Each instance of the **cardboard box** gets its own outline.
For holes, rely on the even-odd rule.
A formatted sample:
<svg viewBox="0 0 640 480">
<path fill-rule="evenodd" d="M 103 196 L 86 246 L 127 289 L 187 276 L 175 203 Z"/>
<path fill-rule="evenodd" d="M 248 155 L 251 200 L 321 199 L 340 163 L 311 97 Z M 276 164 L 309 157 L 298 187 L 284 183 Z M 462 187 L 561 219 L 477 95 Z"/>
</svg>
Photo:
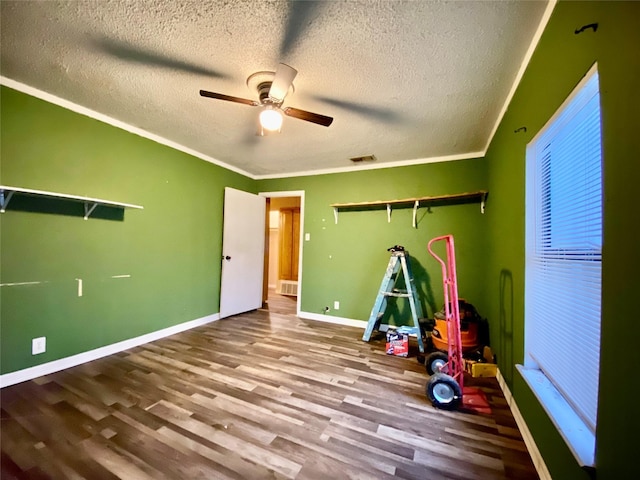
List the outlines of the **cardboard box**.
<svg viewBox="0 0 640 480">
<path fill-rule="evenodd" d="M 401 333 L 393 329 L 389 329 L 386 333 L 386 353 L 389 355 L 399 356 L 404 357 L 408 357 L 409 345 L 409 335 L 406 333 Z"/>
<path fill-rule="evenodd" d="M 497 365 L 494 363 L 490 363 L 480 362 L 464 359 L 466 373 L 470 373 L 472 377 L 495 377 L 497 374 Z"/>
</svg>

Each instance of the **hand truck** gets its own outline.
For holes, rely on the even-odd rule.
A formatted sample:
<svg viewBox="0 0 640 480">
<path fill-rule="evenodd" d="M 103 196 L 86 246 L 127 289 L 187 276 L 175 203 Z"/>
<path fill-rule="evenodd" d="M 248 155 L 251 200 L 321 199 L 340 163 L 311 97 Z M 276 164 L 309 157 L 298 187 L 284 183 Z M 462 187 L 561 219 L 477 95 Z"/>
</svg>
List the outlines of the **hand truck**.
<svg viewBox="0 0 640 480">
<path fill-rule="evenodd" d="M 460 318 L 456 271 L 455 251 L 453 235 L 446 235 L 431 239 L 427 246 L 429 253 L 441 264 L 444 292 L 444 305 L 448 344 L 447 361 L 440 364 L 438 370 L 431 376 L 426 385 L 426 395 L 435 407 L 450 410 L 462 408 L 482 413 L 490 413 L 489 405 L 483 392 L 477 388 L 464 387 L 464 362 L 462 354 L 462 345 L 460 329 Z M 433 251 L 432 246 L 439 241 L 446 241 L 446 262 Z"/>
</svg>

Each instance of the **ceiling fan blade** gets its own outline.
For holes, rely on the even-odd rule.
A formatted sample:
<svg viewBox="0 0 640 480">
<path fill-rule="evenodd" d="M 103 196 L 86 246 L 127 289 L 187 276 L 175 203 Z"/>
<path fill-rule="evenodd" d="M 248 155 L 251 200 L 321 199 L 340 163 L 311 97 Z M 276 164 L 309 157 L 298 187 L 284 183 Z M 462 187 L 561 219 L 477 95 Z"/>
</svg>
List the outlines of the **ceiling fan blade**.
<svg viewBox="0 0 640 480">
<path fill-rule="evenodd" d="M 274 100 L 280 103 L 284 100 L 292 83 L 298 72 L 294 68 L 282 63 L 280 63 L 277 67 L 273 81 L 269 91 L 269 97 Z"/>
<path fill-rule="evenodd" d="M 310 1 L 291 1 L 287 2 L 289 7 L 283 38 L 280 47 L 280 53 L 279 58 L 284 59 L 288 56 L 295 47 L 298 40 L 304 34 L 304 29 L 310 25 L 314 19 L 314 13 L 322 2 Z"/>
<path fill-rule="evenodd" d="M 218 93 L 206 91 L 204 90 L 200 90 L 200 95 L 204 97 L 228 101 L 244 104 L 252 106 L 257 106 L 260 104 L 256 101 L 242 98 L 238 97 L 230 96 Z"/>
<path fill-rule="evenodd" d="M 179 70 L 209 77 L 220 78 L 229 78 L 224 74 L 207 67 L 176 58 L 170 57 L 164 54 L 145 49 L 122 42 L 107 38 L 99 38 L 92 41 L 93 45 L 100 50 L 114 57 L 124 61 L 174 70 Z"/>
<path fill-rule="evenodd" d="M 335 107 L 339 108 L 369 117 L 390 123 L 402 121 L 400 116 L 395 110 L 368 104 L 364 104 L 348 101 L 312 94 L 311 97 L 315 99 Z"/>
<path fill-rule="evenodd" d="M 306 111 L 291 107 L 287 107 L 282 109 L 285 115 L 310 122 L 327 127 L 333 122 L 333 118 L 326 116 Z"/>
</svg>

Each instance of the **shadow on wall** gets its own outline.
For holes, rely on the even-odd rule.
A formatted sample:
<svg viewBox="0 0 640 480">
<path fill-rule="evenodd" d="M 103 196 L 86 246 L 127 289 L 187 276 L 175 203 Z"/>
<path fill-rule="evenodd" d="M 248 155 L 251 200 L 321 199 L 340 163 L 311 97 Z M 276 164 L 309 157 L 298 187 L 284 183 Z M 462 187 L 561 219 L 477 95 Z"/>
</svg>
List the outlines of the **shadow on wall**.
<svg viewBox="0 0 640 480">
<path fill-rule="evenodd" d="M 415 257 L 410 256 L 410 260 L 412 268 L 412 272 L 414 277 L 414 282 L 421 304 L 424 318 L 433 318 L 433 315 L 438 309 L 435 302 L 430 276 L 426 270 Z"/>
<path fill-rule="evenodd" d="M 383 316 L 381 320 L 381 324 L 386 324 L 395 326 L 412 325 L 411 315 L 408 303 L 406 309 L 400 307 L 396 297 L 387 297 L 387 304 Z M 400 300 L 404 303 L 405 299 Z"/>
<path fill-rule="evenodd" d="M 508 385 L 512 387 L 514 369 L 513 348 L 513 326 L 514 318 L 513 295 L 513 280 L 511 270 L 502 269 L 500 273 L 499 282 L 499 349 L 502 360 L 500 363 L 500 369 Z"/>
<path fill-rule="evenodd" d="M 84 203 L 75 201 L 71 201 L 64 199 L 30 196 L 20 196 L 14 195 L 9 206 L 7 207 L 7 211 L 12 210 L 35 213 L 41 213 L 61 215 L 81 217 L 85 216 Z M 98 205 L 89 217 L 107 220 L 124 221 L 124 208 L 115 206 Z"/>
<path fill-rule="evenodd" d="M 428 272 L 424 268 L 415 257 L 408 255 L 414 280 L 414 286 L 419 299 L 423 318 L 433 318 L 433 315 L 436 311 L 436 306 Z M 381 322 L 397 326 L 406 325 L 413 326 L 413 320 L 409 302 L 404 298 L 389 297 L 387 300 L 387 306 Z M 394 287 L 401 290 L 406 289 L 405 281 L 402 275 Z"/>
</svg>

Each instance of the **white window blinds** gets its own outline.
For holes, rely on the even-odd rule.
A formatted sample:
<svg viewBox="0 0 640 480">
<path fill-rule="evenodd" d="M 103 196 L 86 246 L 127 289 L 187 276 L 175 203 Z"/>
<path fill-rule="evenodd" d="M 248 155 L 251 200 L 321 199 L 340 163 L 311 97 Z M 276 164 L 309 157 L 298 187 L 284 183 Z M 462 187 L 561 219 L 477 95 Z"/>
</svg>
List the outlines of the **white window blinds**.
<svg viewBox="0 0 640 480">
<path fill-rule="evenodd" d="M 594 433 L 596 424 L 599 370 L 602 239 L 602 170 L 600 112 L 598 75 L 594 68 L 553 117 L 527 147 L 526 242 L 525 327 L 526 366 L 540 369 Z"/>
</svg>

